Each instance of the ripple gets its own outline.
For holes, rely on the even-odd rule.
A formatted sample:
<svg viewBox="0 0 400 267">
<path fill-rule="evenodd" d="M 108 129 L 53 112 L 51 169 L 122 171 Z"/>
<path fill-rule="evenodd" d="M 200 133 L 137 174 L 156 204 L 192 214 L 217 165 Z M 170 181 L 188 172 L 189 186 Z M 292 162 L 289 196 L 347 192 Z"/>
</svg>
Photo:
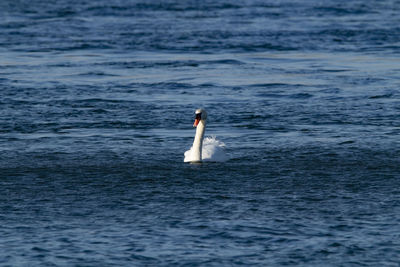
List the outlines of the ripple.
<svg viewBox="0 0 400 267">
<path fill-rule="evenodd" d="M 71 2 L 15 1 L 0 1 L 0 13 L 4 19 L 0 24 L 0 91 L 0 216 L 3 256 L 1 265 L 83 265 L 88 266 L 165 265 L 256 265 L 261 266 L 296 265 L 396 265 L 400 260 L 398 253 L 400 245 L 396 238 L 399 219 L 399 145 L 398 64 L 399 44 L 398 8 L 394 1 L 377 2 L 315 3 L 303 1 L 278 1 L 266 5 L 258 1 L 157 2 L 91 1 L 82 0 Z M 183 164 L 183 154 L 194 140 L 193 113 L 198 106 L 209 110 L 206 135 L 215 135 L 224 142 L 231 159 L 225 163 Z"/>
</svg>

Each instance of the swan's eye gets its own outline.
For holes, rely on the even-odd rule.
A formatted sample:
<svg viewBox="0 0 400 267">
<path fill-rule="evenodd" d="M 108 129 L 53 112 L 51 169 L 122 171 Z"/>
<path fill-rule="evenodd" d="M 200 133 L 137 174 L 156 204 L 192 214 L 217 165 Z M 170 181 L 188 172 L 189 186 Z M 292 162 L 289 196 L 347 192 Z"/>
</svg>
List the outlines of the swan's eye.
<svg viewBox="0 0 400 267">
<path fill-rule="evenodd" d="M 195 119 L 199 119 L 200 121 L 201 117 L 201 113 L 200 113 L 196 114 L 196 115 Z"/>
</svg>

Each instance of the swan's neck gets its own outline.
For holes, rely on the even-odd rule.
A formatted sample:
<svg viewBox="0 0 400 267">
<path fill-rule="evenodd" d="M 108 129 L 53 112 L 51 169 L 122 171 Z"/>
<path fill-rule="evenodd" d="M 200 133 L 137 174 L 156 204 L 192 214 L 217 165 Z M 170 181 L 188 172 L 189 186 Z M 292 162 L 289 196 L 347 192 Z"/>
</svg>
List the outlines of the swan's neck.
<svg viewBox="0 0 400 267">
<path fill-rule="evenodd" d="M 192 157 L 194 162 L 198 162 L 202 160 L 202 147 L 206 123 L 205 120 L 201 120 L 197 126 L 196 131 L 196 133 L 193 144 L 193 152 Z"/>
</svg>

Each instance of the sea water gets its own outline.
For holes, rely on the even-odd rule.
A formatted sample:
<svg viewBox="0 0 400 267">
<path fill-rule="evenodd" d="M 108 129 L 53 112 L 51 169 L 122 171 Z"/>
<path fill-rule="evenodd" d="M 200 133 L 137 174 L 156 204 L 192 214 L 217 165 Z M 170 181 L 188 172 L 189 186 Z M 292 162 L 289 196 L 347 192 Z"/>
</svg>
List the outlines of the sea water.
<svg viewBox="0 0 400 267">
<path fill-rule="evenodd" d="M 280 266 L 396 266 L 400 261 L 400 75 L 400 2 L 396 0 L 372 1 L 301 1 L 215 0 L 211 1 L 81 0 L 71 1 L 5 0 L 0 2 L 0 263 L 4 266 Z M 225 144 L 228 161 L 193 165 L 183 162 L 184 152 L 190 148 L 195 132 L 193 128 L 194 110 L 201 107 L 208 111 L 206 136 L 214 136 Z"/>
</svg>

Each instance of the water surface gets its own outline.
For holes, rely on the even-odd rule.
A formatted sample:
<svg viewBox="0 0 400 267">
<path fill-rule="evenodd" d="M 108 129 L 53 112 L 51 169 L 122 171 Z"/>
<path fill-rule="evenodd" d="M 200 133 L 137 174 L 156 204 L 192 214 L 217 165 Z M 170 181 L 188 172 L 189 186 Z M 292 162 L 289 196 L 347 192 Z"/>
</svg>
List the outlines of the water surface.
<svg viewBox="0 0 400 267">
<path fill-rule="evenodd" d="M 240 265 L 278 266 L 285 265 L 332 266 L 396 266 L 399 261 L 400 183 L 399 54 L 400 50 L 399 1 L 282 1 L 267 3 L 263 1 L 151 1 L 4 1 L 0 3 L 0 107 L 0 236 L 0 264 L 5 266 L 48 265 L 88 266 L 155 265 L 225 266 Z M 209 115 L 206 135 L 215 135 L 226 144 L 229 162 L 195 165 L 183 163 L 183 153 L 190 148 L 194 134 L 192 126 L 195 108 L 205 107 Z"/>
</svg>

